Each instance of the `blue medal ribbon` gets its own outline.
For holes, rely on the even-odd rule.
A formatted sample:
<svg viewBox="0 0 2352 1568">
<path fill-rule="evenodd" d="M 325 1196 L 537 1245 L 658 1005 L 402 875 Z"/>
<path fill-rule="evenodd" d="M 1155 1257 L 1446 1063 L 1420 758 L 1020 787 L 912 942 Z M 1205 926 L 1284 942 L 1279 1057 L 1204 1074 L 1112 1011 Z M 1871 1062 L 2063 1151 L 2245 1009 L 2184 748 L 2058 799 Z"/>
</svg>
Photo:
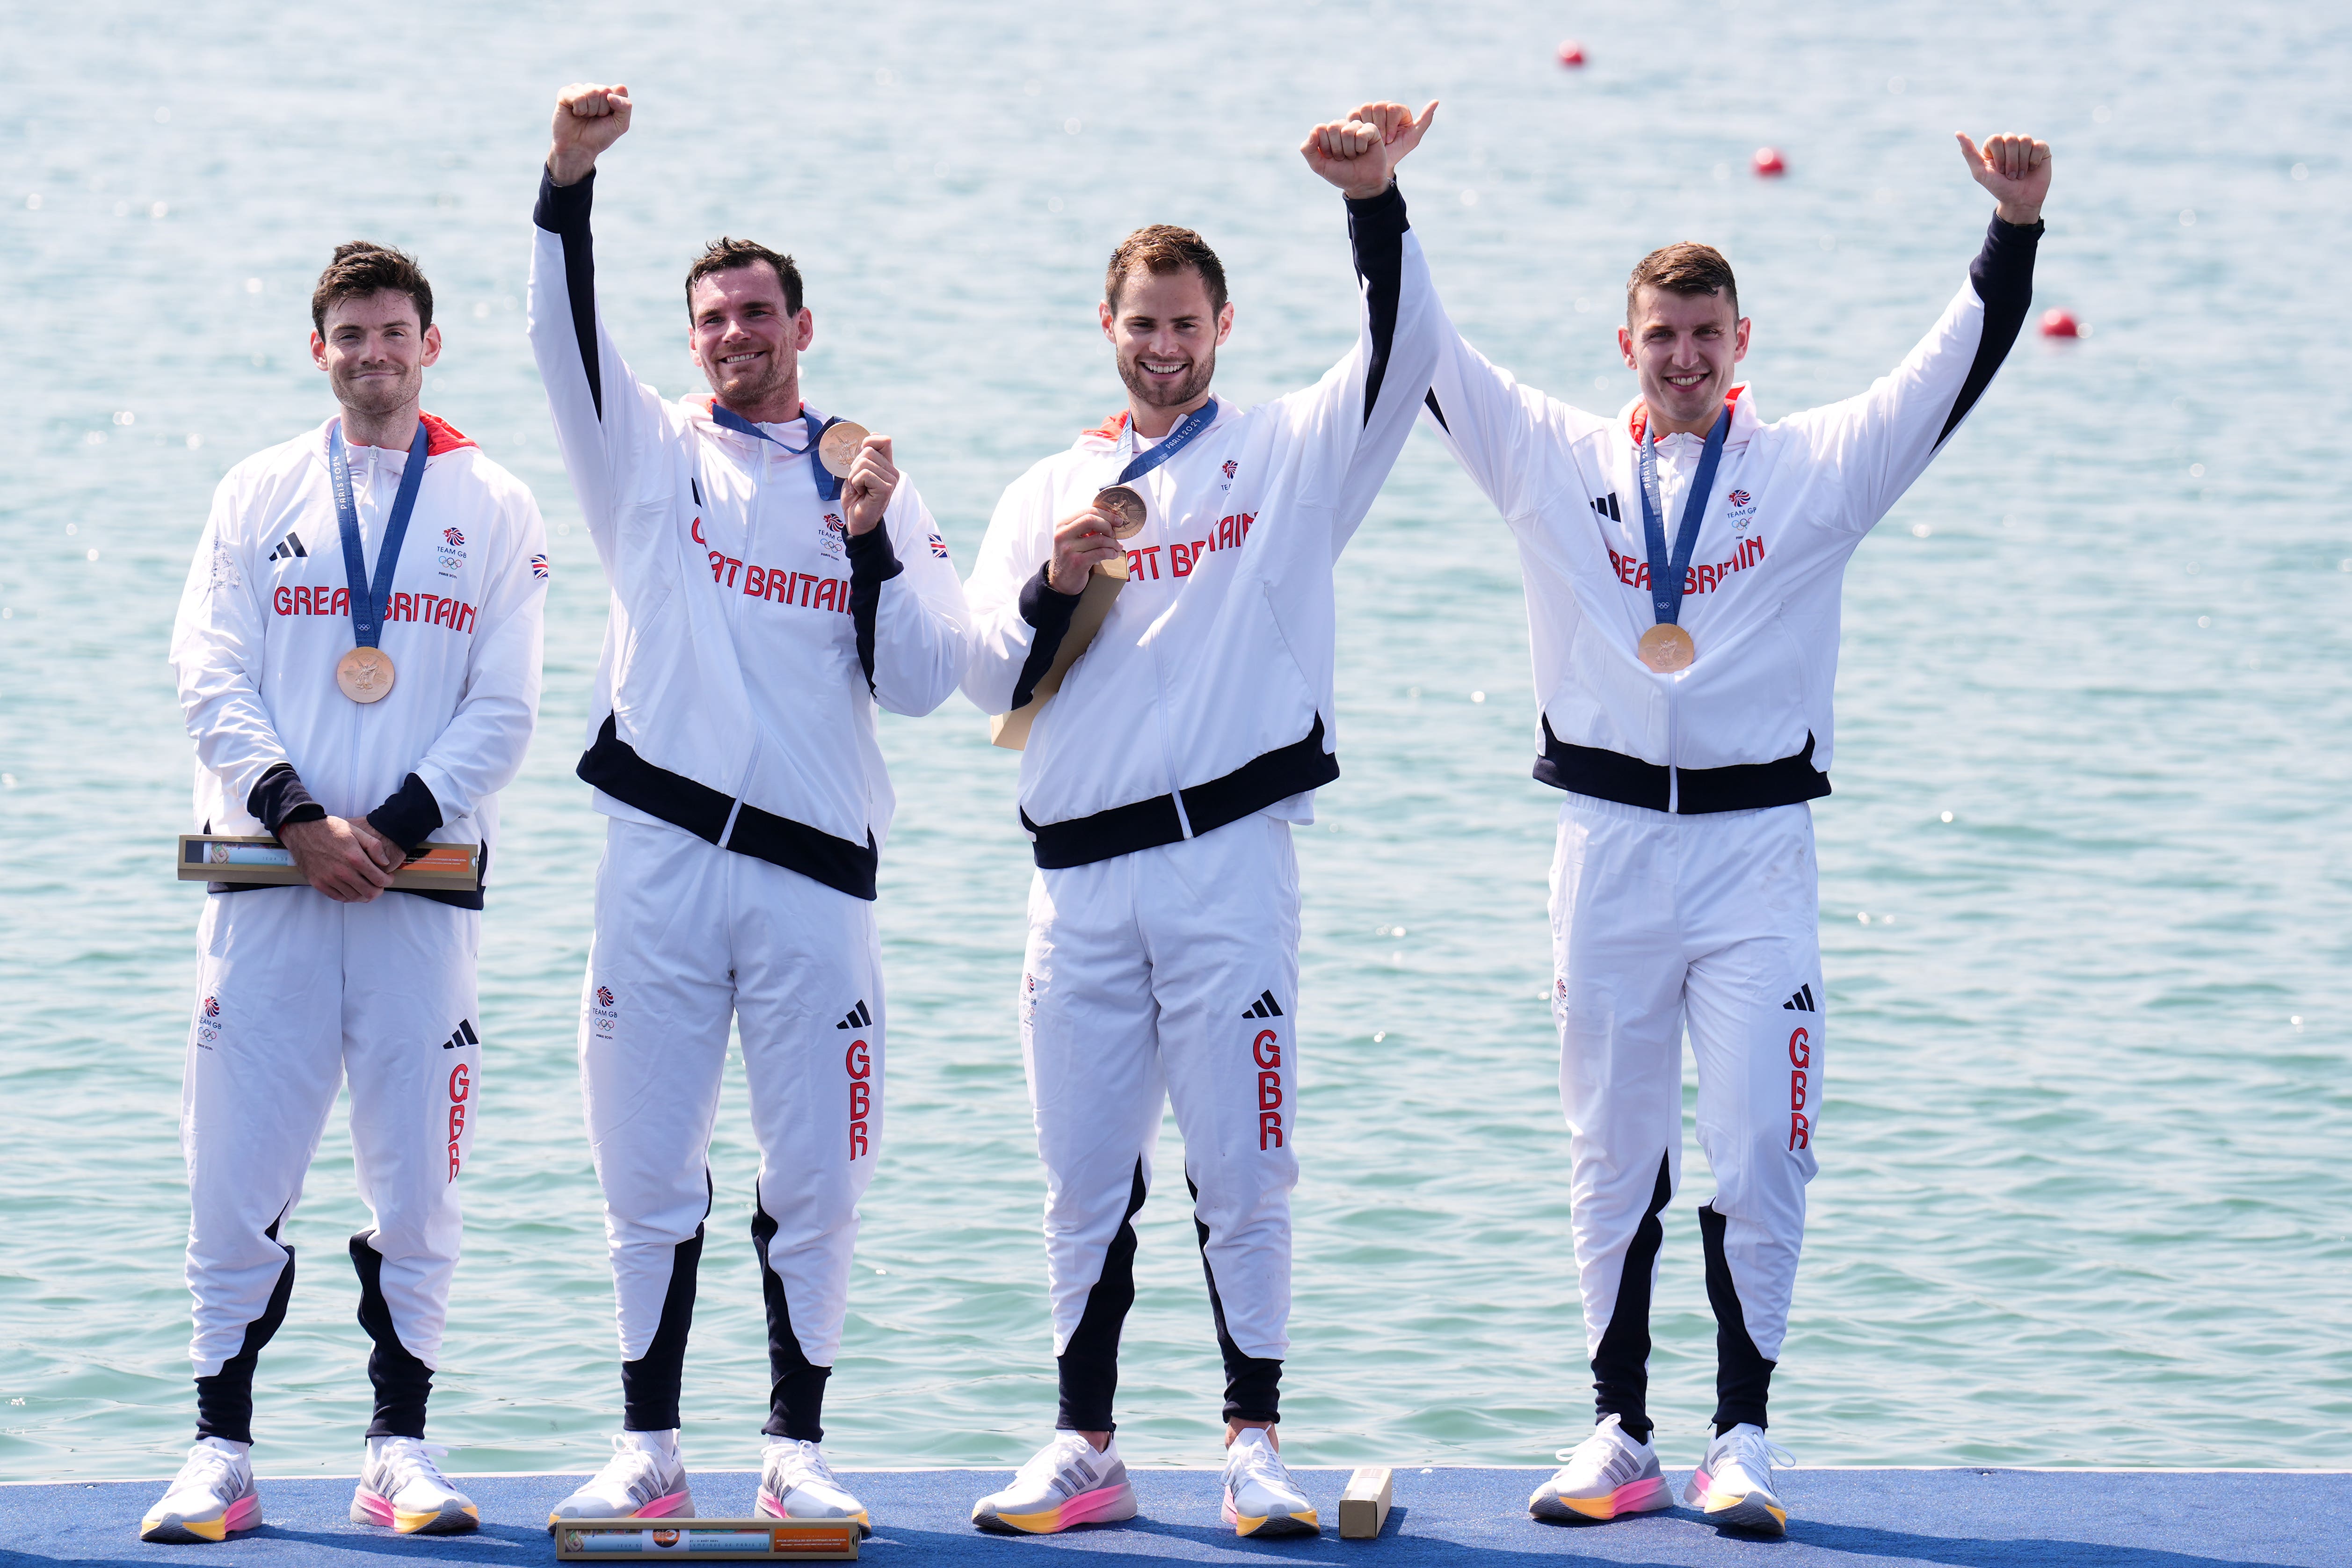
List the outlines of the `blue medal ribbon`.
<svg viewBox="0 0 2352 1568">
<path fill-rule="evenodd" d="M 1123 468 L 1115 483 L 1125 484 L 1142 476 L 1171 458 L 1191 443 L 1213 424 L 1219 411 L 1216 400 L 1213 397 L 1189 415 L 1156 446 L 1148 451 L 1139 451 Z"/>
<path fill-rule="evenodd" d="M 1698 468 L 1686 497 L 1670 562 L 1667 552 L 1662 511 L 1663 497 L 1657 484 L 1655 432 L 1645 425 L 1640 473 L 1644 535 L 1655 621 L 1659 624 L 1678 624 L 1679 607 L 1685 594 L 1686 574 L 1732 417 L 1727 406 L 1707 437 Z"/>
<path fill-rule="evenodd" d="M 368 576 L 348 460 L 338 418 L 331 427 L 327 445 L 333 497 L 338 515 L 356 647 L 377 648 L 390 605 L 394 578 L 404 539 L 427 462 L 428 431 L 420 418 L 379 548 L 373 586 Z"/>
<path fill-rule="evenodd" d="M 714 398 L 711 410 L 714 422 L 730 430 L 773 444 L 790 455 L 812 455 L 811 468 L 818 497 L 825 502 L 838 500 L 843 481 L 841 477 L 831 474 L 813 454 L 824 432 L 842 421 L 837 416 L 820 422 L 804 409 L 800 416 L 807 433 L 806 446 L 796 449 L 784 445 L 752 422 L 717 403 Z"/>
</svg>

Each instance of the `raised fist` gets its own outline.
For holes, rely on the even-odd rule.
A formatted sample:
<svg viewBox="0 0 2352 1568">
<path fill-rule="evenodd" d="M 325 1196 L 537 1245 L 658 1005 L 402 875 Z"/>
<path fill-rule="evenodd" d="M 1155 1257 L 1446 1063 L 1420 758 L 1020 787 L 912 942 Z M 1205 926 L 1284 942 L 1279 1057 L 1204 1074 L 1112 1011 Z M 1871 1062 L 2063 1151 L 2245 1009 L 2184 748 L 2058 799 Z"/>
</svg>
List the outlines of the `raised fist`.
<svg viewBox="0 0 2352 1568">
<path fill-rule="evenodd" d="M 558 185 L 568 185 L 586 177 L 599 156 L 628 130 L 633 106 L 626 86 L 575 83 L 562 90 L 553 114 L 549 166 Z"/>
<path fill-rule="evenodd" d="M 1398 163 L 1416 147 L 1432 122 L 1438 104 L 1433 100 L 1417 118 L 1405 105 L 1392 102 L 1365 103 L 1344 120 L 1320 124 L 1310 131 L 1299 150 L 1309 167 L 1352 199 L 1368 199 L 1385 191 Z"/>
<path fill-rule="evenodd" d="M 1955 133 L 1972 178 L 1997 199 L 1997 214 L 2003 222 L 2027 226 L 2038 221 L 2051 180 L 2052 156 L 2049 144 L 2026 135 L 2002 134 L 1989 137 L 1980 148 L 1964 133 Z"/>
</svg>

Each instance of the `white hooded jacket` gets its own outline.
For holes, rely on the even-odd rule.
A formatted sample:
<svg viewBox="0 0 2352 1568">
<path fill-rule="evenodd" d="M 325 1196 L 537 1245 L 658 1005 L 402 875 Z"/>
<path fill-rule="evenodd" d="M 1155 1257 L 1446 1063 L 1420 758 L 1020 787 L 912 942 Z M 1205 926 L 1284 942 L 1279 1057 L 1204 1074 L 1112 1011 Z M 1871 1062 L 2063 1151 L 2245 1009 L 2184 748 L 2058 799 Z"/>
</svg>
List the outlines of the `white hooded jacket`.
<svg viewBox="0 0 2352 1568">
<path fill-rule="evenodd" d="M 409 849 L 427 840 L 481 843 L 488 881 L 499 793 L 520 771 L 535 722 L 541 679 L 542 612 L 549 574 L 542 522 L 530 492 L 457 432 L 428 414 L 426 465 L 404 540 L 380 646 L 395 668 L 392 691 L 373 705 L 352 701 L 336 684 L 336 665 L 354 646 L 348 580 L 327 455 L 331 422 L 241 461 L 220 482 L 178 607 L 170 656 L 197 759 L 192 821 L 197 831 L 273 836 L 289 815 L 363 817 Z M 347 444 L 364 562 L 373 581 L 383 531 L 410 454 Z M 480 893 L 417 895 L 479 909 Z"/>
<path fill-rule="evenodd" d="M 1355 348 L 1315 385 L 1245 411 L 1221 402 L 1210 427 L 1174 456 L 1131 482 L 1147 495 L 1149 522 L 1128 545 L 1129 578 L 1099 632 L 1036 714 L 1023 757 L 1019 804 L 1041 868 L 1082 864 L 1190 837 L 1267 808 L 1291 821 L 1311 821 L 1311 790 L 1336 778 L 1334 563 L 1375 498 L 1412 426 L 1434 361 L 1439 314 L 1402 199 L 1393 186 L 1379 197 L 1348 204 L 1361 290 L 1362 323 Z M 1003 492 L 967 588 L 978 635 L 964 690 L 985 713 L 1020 708 L 1050 664 L 1079 596 L 1058 594 L 1046 581 L 1055 526 L 1115 480 L 1138 449 L 1124 413 L 1032 468 Z"/>
<path fill-rule="evenodd" d="M 613 594 L 581 776 L 597 787 L 597 809 L 626 819 L 662 821 L 866 900 L 875 897 L 876 866 L 896 805 L 876 733 L 875 706 L 910 715 L 927 714 L 956 689 L 970 648 L 963 595 L 946 547 L 910 479 L 902 477 L 878 528 L 849 537 L 836 480 L 822 471 L 803 425 L 765 426 L 756 437 L 718 423 L 708 395 L 669 403 L 633 376 L 596 310 L 590 224 L 593 174 L 568 187 L 542 179 L 528 301 L 530 332 L 566 464 Z"/>
<path fill-rule="evenodd" d="M 1696 643 L 1696 660 L 1674 675 L 1649 670 L 1635 648 L 1654 620 L 1640 492 L 1643 405 L 1638 398 L 1613 418 L 1591 415 L 1519 384 L 1446 327 L 1428 410 L 1433 429 L 1501 513 L 1518 547 L 1526 586 L 1544 752 L 1535 776 L 1557 787 L 1654 809 L 1688 814 L 1783 805 L 1828 794 L 1843 569 L 1861 539 L 1891 509 L 1970 412 L 2015 339 L 2030 304 L 2032 259 L 2041 229 L 1994 222 L 1965 283 L 1927 334 L 1895 370 L 1850 399 L 1765 423 L 1743 386 L 1729 395 L 1731 424 L 1685 577 L 1678 621 Z M 1657 442 L 1666 540 L 1673 542 L 1706 438 L 1679 433 Z"/>
</svg>

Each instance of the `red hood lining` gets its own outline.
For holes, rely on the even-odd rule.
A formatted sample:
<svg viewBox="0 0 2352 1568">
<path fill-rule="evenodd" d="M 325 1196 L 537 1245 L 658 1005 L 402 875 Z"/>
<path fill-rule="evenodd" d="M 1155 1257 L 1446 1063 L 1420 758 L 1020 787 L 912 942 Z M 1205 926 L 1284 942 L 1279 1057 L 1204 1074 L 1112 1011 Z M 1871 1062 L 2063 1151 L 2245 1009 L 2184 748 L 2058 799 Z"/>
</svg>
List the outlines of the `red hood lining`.
<svg viewBox="0 0 2352 1568">
<path fill-rule="evenodd" d="M 431 458 L 461 448 L 477 447 L 477 443 L 440 417 L 429 413 L 420 413 L 421 421 L 428 432 L 427 458 Z"/>
<path fill-rule="evenodd" d="M 1106 418 L 1100 426 L 1080 431 L 1081 437 L 1095 437 L 1115 443 L 1120 439 L 1130 418 L 1131 410 L 1122 410 Z"/>
</svg>

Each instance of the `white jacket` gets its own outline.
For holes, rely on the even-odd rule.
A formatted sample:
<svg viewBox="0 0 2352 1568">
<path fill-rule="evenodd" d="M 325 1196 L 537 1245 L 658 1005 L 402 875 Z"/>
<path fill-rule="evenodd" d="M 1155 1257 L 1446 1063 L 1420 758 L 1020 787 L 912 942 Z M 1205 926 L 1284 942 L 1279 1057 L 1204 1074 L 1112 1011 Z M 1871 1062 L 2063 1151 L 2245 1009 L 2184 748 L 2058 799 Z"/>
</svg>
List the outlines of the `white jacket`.
<svg viewBox="0 0 2352 1568">
<path fill-rule="evenodd" d="M 1337 776 L 1333 565 L 1378 492 L 1410 430 L 1433 364 L 1439 314 L 1401 195 L 1394 190 L 1349 207 L 1362 296 L 1359 342 L 1318 384 L 1245 411 L 1221 403 L 1213 425 L 1177 455 L 1133 482 L 1148 494 L 1149 524 L 1129 545 L 1129 578 L 1099 632 L 1034 718 L 1023 758 L 1019 803 L 1042 867 L 1080 864 L 1192 837 L 1271 806 L 1291 821 L 1311 820 L 1311 790 Z M 1055 525 L 1114 480 L 1137 449 L 1124 413 L 1032 468 L 1003 494 L 967 587 L 978 635 L 964 690 L 985 713 L 1020 707 L 1051 661 L 1078 596 L 1057 594 L 1045 581 Z"/>
<path fill-rule="evenodd" d="M 597 809 L 631 819 L 664 821 L 868 900 L 896 803 L 876 735 L 875 705 L 914 716 L 929 712 L 957 688 L 970 647 L 964 598 L 947 550 L 911 479 L 902 477 L 879 528 L 849 539 L 840 500 L 820 498 L 816 459 L 801 424 L 762 426 L 774 440 L 761 440 L 715 424 L 708 396 L 668 403 L 633 376 L 596 312 L 590 226 L 593 175 L 566 188 L 542 179 L 529 289 L 529 329 L 567 467 L 613 593 L 582 776 L 598 786 Z"/>
<path fill-rule="evenodd" d="M 1968 280 L 1904 363 L 1854 397 L 1764 424 L 1744 387 L 1731 393 L 1732 421 L 1685 581 L 1679 621 L 1696 645 L 1694 663 L 1672 676 L 1652 672 L 1636 657 L 1637 640 L 1654 623 L 1640 489 L 1642 401 L 1606 419 L 1521 386 L 1447 328 L 1430 401 L 1432 426 L 1504 517 L 1522 559 L 1545 756 L 1535 776 L 1555 786 L 1656 809 L 1692 813 L 1785 804 L 1828 794 L 1843 574 L 1853 548 L 1912 484 L 1974 405 L 2014 340 L 2030 303 L 2032 258 L 2040 230 L 1994 222 Z M 1671 546 L 1705 437 L 1676 434 L 1657 442 L 1666 539 Z"/>
<path fill-rule="evenodd" d="M 192 823 L 199 832 L 272 834 L 289 807 L 312 800 L 334 816 L 368 817 L 397 842 L 480 842 L 488 879 L 499 792 L 520 771 L 535 722 L 541 679 L 542 610 L 549 574 L 541 519 L 530 491 L 459 434 L 429 414 L 426 465 L 404 537 L 380 647 L 395 667 L 393 690 L 375 704 L 354 703 L 336 685 L 336 665 L 354 646 L 346 570 L 327 458 L 329 423 L 239 462 L 219 483 L 178 609 L 170 656 L 197 761 Z M 347 444 L 365 563 L 373 581 L 382 531 L 408 459 L 408 453 Z M 299 786 L 277 774 L 257 800 L 257 787 L 281 764 L 291 764 Z M 479 895 L 436 897 L 478 909 Z"/>
</svg>

